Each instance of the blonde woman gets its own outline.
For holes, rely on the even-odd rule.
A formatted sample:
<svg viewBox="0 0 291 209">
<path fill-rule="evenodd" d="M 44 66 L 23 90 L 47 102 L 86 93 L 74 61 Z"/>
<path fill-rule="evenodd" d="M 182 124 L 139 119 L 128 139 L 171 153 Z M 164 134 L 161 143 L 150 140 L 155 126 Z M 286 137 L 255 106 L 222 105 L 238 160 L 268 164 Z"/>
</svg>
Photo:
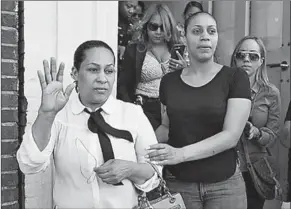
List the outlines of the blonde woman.
<svg viewBox="0 0 291 209">
<path fill-rule="evenodd" d="M 140 23 L 134 26 L 133 43 L 128 46 L 125 52 L 123 65 L 118 84 L 118 98 L 125 101 L 140 104 L 152 125 L 155 130 L 161 123 L 161 107 L 159 99 L 159 89 L 161 78 L 170 71 L 169 67 L 170 51 L 172 47 L 178 40 L 177 36 L 176 23 L 171 12 L 167 6 L 163 4 L 152 4 L 146 11 L 143 18 Z"/>
<path fill-rule="evenodd" d="M 270 146 L 278 137 L 280 129 L 279 120 L 280 122 L 281 103 L 279 90 L 274 85 L 269 82 L 266 65 L 266 50 L 262 40 L 260 38 L 253 36 L 247 36 L 240 40 L 237 44 L 231 58 L 231 66 L 239 68 L 247 72 L 250 82 L 251 87 L 252 109 L 249 120 L 247 123 L 250 128 L 242 137 L 241 140 L 245 140 L 247 144 L 249 153 L 251 155 L 263 156 L 267 154 L 266 147 Z M 246 161 L 241 142 L 239 144 L 239 155 L 241 164 L 240 168 L 241 168 L 246 185 L 247 191 L 248 209 L 254 208 L 258 209 L 262 209 L 264 204 L 265 200 L 260 197 L 255 188 L 246 166 Z"/>
</svg>

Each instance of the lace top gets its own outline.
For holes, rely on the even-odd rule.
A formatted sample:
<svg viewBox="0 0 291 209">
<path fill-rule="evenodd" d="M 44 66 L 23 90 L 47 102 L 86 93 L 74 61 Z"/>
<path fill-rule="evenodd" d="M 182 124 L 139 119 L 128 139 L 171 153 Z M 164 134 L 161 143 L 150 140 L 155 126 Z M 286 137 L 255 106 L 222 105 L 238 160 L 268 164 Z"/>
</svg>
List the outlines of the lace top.
<svg viewBox="0 0 291 209">
<path fill-rule="evenodd" d="M 165 62 L 159 63 L 157 59 L 149 54 L 149 52 L 147 52 L 143 63 L 141 74 L 141 80 L 139 84 L 137 85 L 136 94 L 140 94 L 148 97 L 155 98 L 159 98 L 159 90 L 161 78 L 167 73 L 171 71 L 169 68 L 169 59 Z"/>
</svg>

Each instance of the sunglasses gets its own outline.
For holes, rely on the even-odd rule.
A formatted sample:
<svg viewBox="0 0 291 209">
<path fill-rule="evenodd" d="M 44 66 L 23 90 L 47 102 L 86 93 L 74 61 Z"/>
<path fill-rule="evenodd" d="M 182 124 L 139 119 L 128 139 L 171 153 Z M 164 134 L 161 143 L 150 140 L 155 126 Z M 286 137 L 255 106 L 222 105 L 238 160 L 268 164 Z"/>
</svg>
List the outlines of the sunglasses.
<svg viewBox="0 0 291 209">
<path fill-rule="evenodd" d="M 248 58 L 252 61 L 258 61 L 261 57 L 259 53 L 253 52 L 237 52 L 235 56 L 236 59 L 239 60 L 244 60 L 248 55 Z"/>
<path fill-rule="evenodd" d="M 164 25 L 159 25 L 155 23 L 148 23 L 148 25 L 147 26 L 150 31 L 154 31 L 158 30 L 159 27 L 161 31 L 164 31 L 163 26 Z"/>
</svg>

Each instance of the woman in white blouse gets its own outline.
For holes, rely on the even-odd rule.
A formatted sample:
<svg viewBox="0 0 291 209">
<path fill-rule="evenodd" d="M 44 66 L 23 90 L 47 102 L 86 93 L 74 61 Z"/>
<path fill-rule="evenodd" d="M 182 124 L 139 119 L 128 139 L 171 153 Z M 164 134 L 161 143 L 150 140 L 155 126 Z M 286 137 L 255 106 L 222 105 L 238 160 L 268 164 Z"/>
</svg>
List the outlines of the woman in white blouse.
<svg viewBox="0 0 291 209">
<path fill-rule="evenodd" d="M 31 127 L 27 126 L 23 141 L 17 153 L 17 158 L 21 170 L 25 175 L 38 173 L 44 171 L 50 163 L 50 157 L 53 156 L 55 168 L 55 183 L 53 189 L 53 198 L 55 207 L 62 208 L 131 208 L 138 204 L 136 189 L 148 192 L 156 187 L 159 182 L 153 167 L 145 161 L 146 148 L 157 142 L 153 129 L 139 106 L 117 100 L 111 96 L 112 89 L 116 76 L 114 52 L 105 42 L 92 40 L 85 42 L 78 47 L 74 56 L 74 66 L 72 70 L 72 76 L 75 80 L 75 84 L 70 84 L 63 92 L 63 78 L 64 64 L 61 63 L 57 72 L 56 61 L 52 57 L 50 67 L 48 61 L 44 60 L 44 75 L 38 70 L 38 75 L 42 90 L 42 98 L 37 118 Z M 100 113 L 106 124 L 129 134 L 131 141 L 124 138 L 106 134 L 113 153 L 109 160 L 105 160 L 104 144 L 101 143 L 101 136 L 91 131 L 89 124 L 90 119 L 96 112 Z M 76 87 L 78 94 L 72 90 Z"/>
</svg>

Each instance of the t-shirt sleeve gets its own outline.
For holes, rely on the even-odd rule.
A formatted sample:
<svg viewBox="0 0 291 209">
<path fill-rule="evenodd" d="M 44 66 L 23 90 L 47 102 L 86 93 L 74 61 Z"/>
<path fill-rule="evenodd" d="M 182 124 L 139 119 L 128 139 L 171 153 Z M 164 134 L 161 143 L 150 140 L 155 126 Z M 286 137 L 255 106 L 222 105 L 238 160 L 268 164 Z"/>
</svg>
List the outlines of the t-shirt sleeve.
<svg viewBox="0 0 291 209">
<path fill-rule="evenodd" d="M 285 119 L 285 121 L 291 121 L 291 102 L 290 100 L 287 112 Z"/>
<path fill-rule="evenodd" d="M 251 99 L 251 92 L 249 78 L 246 72 L 240 69 L 234 69 L 235 71 L 232 77 L 232 79 L 230 83 L 229 96 L 228 98 L 242 98 Z"/>
<path fill-rule="evenodd" d="M 163 105 L 166 105 L 166 89 L 167 91 L 166 84 L 166 76 L 164 76 L 161 80 L 160 84 L 159 93 L 160 100 Z"/>
</svg>

